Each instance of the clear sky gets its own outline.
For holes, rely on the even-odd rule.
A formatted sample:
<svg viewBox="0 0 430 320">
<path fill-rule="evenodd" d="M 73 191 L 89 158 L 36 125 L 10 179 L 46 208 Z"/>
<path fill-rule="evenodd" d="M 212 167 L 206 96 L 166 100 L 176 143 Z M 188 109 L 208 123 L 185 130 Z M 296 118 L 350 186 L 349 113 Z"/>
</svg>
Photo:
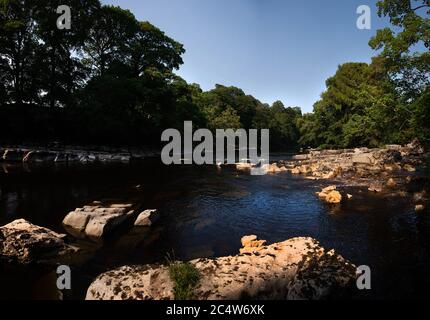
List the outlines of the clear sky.
<svg viewBox="0 0 430 320">
<path fill-rule="evenodd" d="M 105 4 L 113 4 L 132 11 L 138 20 L 146 20 L 155 25 L 185 46 L 184 64 L 177 73 L 190 83 L 199 83 L 204 91 L 213 88 L 216 84 L 231 85 L 239 87 L 263 102 L 271 103 L 280 99 L 286 106 L 300 106 L 304 112 L 310 112 L 314 103 L 325 89 L 325 80 L 335 73 L 338 65 L 348 61 L 361 62 L 368 62 L 375 53 L 368 45 L 368 41 L 375 33 L 377 29 L 387 25 L 387 20 L 377 17 L 376 0 L 311 0 L 307 1 L 291 0 L 101 0 Z M 369 5 L 372 10 L 372 30 L 359 30 L 356 26 L 358 15 L 356 11 L 359 5 Z"/>
</svg>

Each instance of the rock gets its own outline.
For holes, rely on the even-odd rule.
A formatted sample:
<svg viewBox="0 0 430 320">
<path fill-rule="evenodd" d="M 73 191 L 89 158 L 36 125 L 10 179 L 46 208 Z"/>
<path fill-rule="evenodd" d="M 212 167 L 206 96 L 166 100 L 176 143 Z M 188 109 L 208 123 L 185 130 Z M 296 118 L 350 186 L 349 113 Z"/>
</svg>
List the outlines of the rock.
<svg viewBox="0 0 430 320">
<path fill-rule="evenodd" d="M 373 192 L 378 193 L 382 192 L 383 189 L 381 184 L 379 183 L 371 183 L 368 189 L 369 191 Z"/>
<path fill-rule="evenodd" d="M 242 171 L 250 171 L 252 167 L 252 164 L 250 163 L 236 163 L 235 165 L 237 170 Z"/>
<path fill-rule="evenodd" d="M 416 204 L 415 209 L 416 212 L 423 211 L 425 209 L 424 205 L 417 205 Z"/>
<path fill-rule="evenodd" d="M 327 174 L 323 175 L 322 174 L 322 179 L 324 179 L 328 180 L 333 179 L 337 176 L 336 172 L 332 171 Z"/>
<path fill-rule="evenodd" d="M 386 186 L 389 188 L 396 188 L 397 186 L 397 185 L 396 181 L 392 178 L 391 178 L 387 181 Z"/>
<path fill-rule="evenodd" d="M 277 173 L 286 171 L 288 170 L 284 167 L 277 167 L 279 166 L 275 163 L 271 164 L 267 164 L 262 167 L 263 170 L 267 173 Z"/>
<path fill-rule="evenodd" d="M 329 186 L 323 189 L 322 189 L 321 193 L 326 194 L 337 189 L 338 188 L 334 185 L 330 186 Z"/>
<path fill-rule="evenodd" d="M 140 150 L 136 149 L 131 151 L 129 150 L 118 150 L 110 148 L 97 147 L 98 150 L 86 150 L 86 148 L 78 147 L 71 147 L 49 146 L 49 148 L 43 147 L 39 147 L 30 149 L 26 147 L 0 148 L 0 161 L 15 162 L 81 162 L 85 163 L 92 162 L 128 162 L 133 159 L 143 159 L 149 157 L 154 157 L 160 153 L 157 152 Z"/>
<path fill-rule="evenodd" d="M 314 180 L 315 181 L 320 179 L 320 178 L 312 176 L 308 176 L 304 178 L 307 180 Z"/>
<path fill-rule="evenodd" d="M 300 174 L 301 173 L 300 169 L 296 167 L 296 168 L 291 169 L 290 172 L 293 174 Z"/>
<path fill-rule="evenodd" d="M 320 192 L 316 194 L 323 200 L 328 203 L 333 204 L 337 204 L 341 202 L 342 200 L 342 195 L 335 189 L 337 189 L 336 186 L 330 186 L 325 188 Z"/>
<path fill-rule="evenodd" d="M 403 169 L 409 172 L 415 172 L 416 170 L 414 166 L 413 168 L 413 166 L 409 164 L 405 164 L 403 167 Z"/>
<path fill-rule="evenodd" d="M 255 247 L 248 247 L 246 254 L 224 257 L 214 259 L 200 258 L 189 262 L 198 270 L 200 277 L 199 281 L 193 291 L 193 298 L 199 300 L 234 300 L 245 299 L 249 300 L 272 299 L 307 299 L 314 300 L 341 297 L 355 288 L 356 272 L 356 267 L 333 251 L 327 251 L 315 240 L 311 238 L 295 238 L 283 242 Z M 168 265 L 145 265 L 143 266 L 125 266 L 99 275 L 88 288 L 86 300 L 123 300 L 127 299 L 146 300 L 157 300 L 174 299 L 174 284 L 170 278 Z M 254 236 L 241 238 L 248 244 L 259 240 Z"/>
<path fill-rule="evenodd" d="M 135 213 L 135 205 L 130 203 L 112 203 L 108 204 L 94 203 L 93 204 L 79 208 L 69 213 L 63 220 L 63 224 L 67 231 L 76 237 L 83 238 L 87 237 L 93 239 L 99 239 L 119 226 L 123 223 Z"/>
<path fill-rule="evenodd" d="M 302 154 L 298 155 L 294 155 L 292 158 L 294 159 L 292 160 L 297 160 L 301 161 L 303 160 L 307 160 L 311 158 L 311 155 L 307 154 Z"/>
<path fill-rule="evenodd" d="M 255 235 L 248 235 L 250 236 L 245 236 L 241 238 L 241 243 L 243 247 L 247 247 L 250 243 L 256 240 L 257 240 L 257 236 Z"/>
<path fill-rule="evenodd" d="M 159 214 L 158 210 L 154 209 L 150 210 L 146 210 L 144 211 L 139 215 L 134 223 L 135 226 L 141 226 L 148 227 L 153 225 L 159 218 Z"/>
<path fill-rule="evenodd" d="M 340 203 L 342 200 L 342 195 L 337 191 L 332 191 L 326 196 L 325 200 L 327 203 L 336 204 Z"/>
<path fill-rule="evenodd" d="M 28 264 L 33 262 L 38 263 L 48 263 L 53 262 L 60 257 L 77 252 L 77 248 L 67 244 L 64 239 L 66 235 L 57 233 L 46 228 L 34 225 L 23 219 L 19 219 L 0 227 L 0 260 L 4 260 L 7 262 L 15 262 L 23 264 Z"/>
<path fill-rule="evenodd" d="M 374 179 L 376 175 L 383 176 L 388 176 L 388 173 L 398 171 L 403 168 L 408 171 L 414 172 L 416 166 L 422 163 L 425 155 L 424 150 L 416 141 L 406 146 L 389 145 L 384 148 L 363 148 L 336 150 L 311 150 L 308 154 L 294 156 L 289 160 L 280 160 L 292 174 L 311 174 L 315 177 L 327 180 L 333 179 L 350 181 L 351 178 L 363 179 L 361 185 L 365 183 L 365 180 Z"/>
<path fill-rule="evenodd" d="M 373 157 L 371 153 L 359 153 L 353 155 L 352 160 L 353 163 L 368 164 L 373 164 L 375 163 L 375 159 Z"/>
<path fill-rule="evenodd" d="M 385 148 L 389 150 L 400 151 L 402 147 L 401 145 L 386 145 L 386 147 Z"/>
<path fill-rule="evenodd" d="M 405 146 L 404 151 L 405 153 L 415 155 L 420 155 L 424 153 L 425 152 L 424 149 L 420 143 L 416 138 L 415 140 Z"/>
<path fill-rule="evenodd" d="M 241 241 L 243 248 L 240 249 L 240 254 L 251 253 L 255 252 L 257 249 L 262 247 L 266 244 L 266 240 L 257 240 L 257 236 L 253 235 L 249 236 L 244 236 L 241 240 Z"/>
<path fill-rule="evenodd" d="M 423 191 L 419 192 L 415 192 L 413 195 L 413 199 L 415 202 L 419 202 L 426 201 L 428 200 L 427 193 L 424 189 Z"/>
<path fill-rule="evenodd" d="M 350 194 L 347 194 L 348 201 L 349 200 L 350 200 L 354 197 Z"/>
<path fill-rule="evenodd" d="M 384 170 L 392 172 L 395 171 L 399 171 L 401 168 L 401 166 L 395 163 L 391 163 L 389 164 L 384 164 Z"/>
</svg>

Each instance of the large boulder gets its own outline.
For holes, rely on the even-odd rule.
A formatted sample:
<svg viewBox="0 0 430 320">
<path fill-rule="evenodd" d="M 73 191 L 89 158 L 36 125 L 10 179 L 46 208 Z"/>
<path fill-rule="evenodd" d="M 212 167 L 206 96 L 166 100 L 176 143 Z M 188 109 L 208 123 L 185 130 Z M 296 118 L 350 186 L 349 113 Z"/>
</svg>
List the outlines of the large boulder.
<svg viewBox="0 0 430 320">
<path fill-rule="evenodd" d="M 199 280 L 193 291 L 193 298 L 200 300 L 277 299 L 320 299 L 340 297 L 355 285 L 356 273 L 356 267 L 333 251 L 327 251 L 315 240 L 311 238 L 296 238 L 266 246 L 264 240 L 257 240 L 256 236 L 250 236 L 242 239 L 245 246 L 241 250 L 241 254 L 213 259 L 197 259 L 190 262 L 197 270 L 199 274 Z M 90 286 L 87 291 L 86 300 L 122 300 L 126 299 L 149 300 L 174 299 L 174 284 L 170 277 L 168 265 L 146 265 L 142 266 L 125 266 L 99 275 Z"/>
<path fill-rule="evenodd" d="M 0 227 L 0 260 L 8 262 L 15 262 L 23 264 L 28 264 L 33 262 L 40 263 L 46 263 L 51 262 L 67 255 L 78 251 L 77 248 L 67 244 L 64 239 L 66 235 L 57 233 L 46 228 L 34 225 L 23 219 L 19 219 Z"/>
<path fill-rule="evenodd" d="M 68 232 L 77 237 L 82 238 L 100 239 L 105 235 L 111 232 L 122 224 L 134 215 L 136 207 L 134 203 L 109 203 L 95 202 L 89 205 L 79 208 L 69 213 L 63 220 L 63 225 Z"/>
</svg>

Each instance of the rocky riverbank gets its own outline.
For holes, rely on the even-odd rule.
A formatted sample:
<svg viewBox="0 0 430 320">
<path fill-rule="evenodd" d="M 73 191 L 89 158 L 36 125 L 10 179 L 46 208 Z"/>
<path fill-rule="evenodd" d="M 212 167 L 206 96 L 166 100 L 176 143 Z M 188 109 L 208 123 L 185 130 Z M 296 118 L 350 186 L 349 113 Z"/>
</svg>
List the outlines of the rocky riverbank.
<svg viewBox="0 0 430 320">
<path fill-rule="evenodd" d="M 0 162 L 13 163 L 17 162 L 28 163 L 81 163 L 104 162 L 129 162 L 133 160 L 140 160 L 159 156 L 159 152 L 151 150 L 131 149 L 117 149 L 105 147 L 91 148 L 86 148 L 77 146 L 51 147 L 42 147 L 38 146 L 34 147 L 24 146 L 13 146 L 11 147 L 0 147 Z"/>
<path fill-rule="evenodd" d="M 314 179 L 332 180 L 336 179 L 341 180 L 379 179 L 381 177 L 386 177 L 398 172 L 409 173 L 415 172 L 417 167 L 422 163 L 426 156 L 424 148 L 416 141 L 404 146 L 396 145 L 388 145 L 383 148 L 376 148 L 372 149 L 364 148 L 333 150 L 311 150 L 309 153 L 293 156 L 292 160 L 279 161 L 277 166 L 284 166 L 293 174 L 303 175 L 307 178 Z"/>
<path fill-rule="evenodd" d="M 419 212 L 427 208 L 430 201 L 430 178 L 426 172 L 420 172 L 419 169 L 430 156 L 416 140 L 404 146 L 398 145 L 388 145 L 383 148 L 376 148 L 372 149 L 364 148 L 337 150 L 312 150 L 308 153 L 293 156 L 291 160 L 282 160 L 272 165 L 282 169 L 274 172 L 288 171 L 295 175 L 300 175 L 306 179 L 328 181 L 327 187 L 317 194 L 321 199 L 329 203 L 336 204 L 351 199 L 352 195 L 341 190 L 346 187 L 362 187 L 373 193 L 377 193 L 385 196 L 410 197 L 415 204 L 415 210 Z"/>
<path fill-rule="evenodd" d="M 356 276 L 356 267 L 332 250 L 326 250 L 315 240 L 311 238 L 295 238 L 268 246 L 264 240 L 257 240 L 257 236 L 248 236 L 241 239 L 243 247 L 238 255 L 211 259 L 197 259 L 188 263 L 198 272 L 198 281 L 192 289 L 192 298 L 200 300 L 275 299 L 316 299 L 339 298 L 350 293 L 354 288 Z M 86 299 L 91 300 L 124 300 L 128 299 L 147 300 L 175 299 L 175 283 L 171 278 L 168 265 L 145 265 L 141 266 L 125 266 L 102 274 L 95 279 L 88 289 Z"/>
</svg>

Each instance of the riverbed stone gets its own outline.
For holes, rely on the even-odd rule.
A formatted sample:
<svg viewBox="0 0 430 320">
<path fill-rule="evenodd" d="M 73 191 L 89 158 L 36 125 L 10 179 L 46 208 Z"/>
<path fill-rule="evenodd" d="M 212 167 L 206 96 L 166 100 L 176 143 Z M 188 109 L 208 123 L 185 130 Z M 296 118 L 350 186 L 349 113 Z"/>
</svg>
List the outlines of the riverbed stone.
<svg viewBox="0 0 430 320">
<path fill-rule="evenodd" d="M 200 276 L 199 281 L 192 293 L 192 298 L 198 300 L 280 299 L 303 300 L 314 300 L 341 297 L 347 292 L 354 289 L 356 277 L 356 267 L 332 250 L 327 252 L 314 238 L 294 238 L 289 240 L 269 245 L 262 245 L 242 248 L 247 249 L 245 254 L 241 254 L 213 259 L 201 258 L 189 262 L 198 270 Z M 167 265 L 143 265 L 141 266 L 125 266 L 99 275 L 88 288 L 86 300 L 124 300 L 128 299 L 143 300 L 174 300 L 174 285 L 169 274 L 169 269 Z M 254 235 L 245 239 L 248 246 L 257 240 Z"/>
<path fill-rule="evenodd" d="M 387 187 L 392 189 L 397 187 L 397 182 L 392 178 L 391 178 L 387 181 L 386 185 Z"/>
<path fill-rule="evenodd" d="M 420 204 L 415 206 L 415 211 L 418 212 L 423 211 L 425 209 L 424 205 Z"/>
<path fill-rule="evenodd" d="M 79 238 L 101 239 L 102 237 L 111 232 L 122 224 L 134 215 L 136 207 L 135 203 L 107 203 L 97 202 L 77 209 L 71 212 L 64 218 L 63 223 L 66 230 L 73 235 Z"/>
<path fill-rule="evenodd" d="M 328 203 L 333 204 L 337 204 L 341 202 L 342 200 L 342 196 L 339 191 L 335 190 L 338 188 L 335 186 L 330 186 L 323 189 L 322 190 L 322 191 L 317 193 L 318 197 Z"/>
<path fill-rule="evenodd" d="M 66 234 L 60 234 L 46 228 L 35 225 L 23 219 L 19 219 L 0 227 L 0 260 L 8 262 L 14 262 L 22 264 L 37 263 L 46 263 L 51 262 L 60 257 L 77 252 L 79 248 L 69 245 L 65 241 Z"/>
<path fill-rule="evenodd" d="M 135 226 L 144 227 L 149 227 L 153 225 L 159 218 L 159 214 L 158 210 L 154 209 L 148 209 L 139 214 L 139 215 L 135 221 L 134 224 Z"/>
</svg>

